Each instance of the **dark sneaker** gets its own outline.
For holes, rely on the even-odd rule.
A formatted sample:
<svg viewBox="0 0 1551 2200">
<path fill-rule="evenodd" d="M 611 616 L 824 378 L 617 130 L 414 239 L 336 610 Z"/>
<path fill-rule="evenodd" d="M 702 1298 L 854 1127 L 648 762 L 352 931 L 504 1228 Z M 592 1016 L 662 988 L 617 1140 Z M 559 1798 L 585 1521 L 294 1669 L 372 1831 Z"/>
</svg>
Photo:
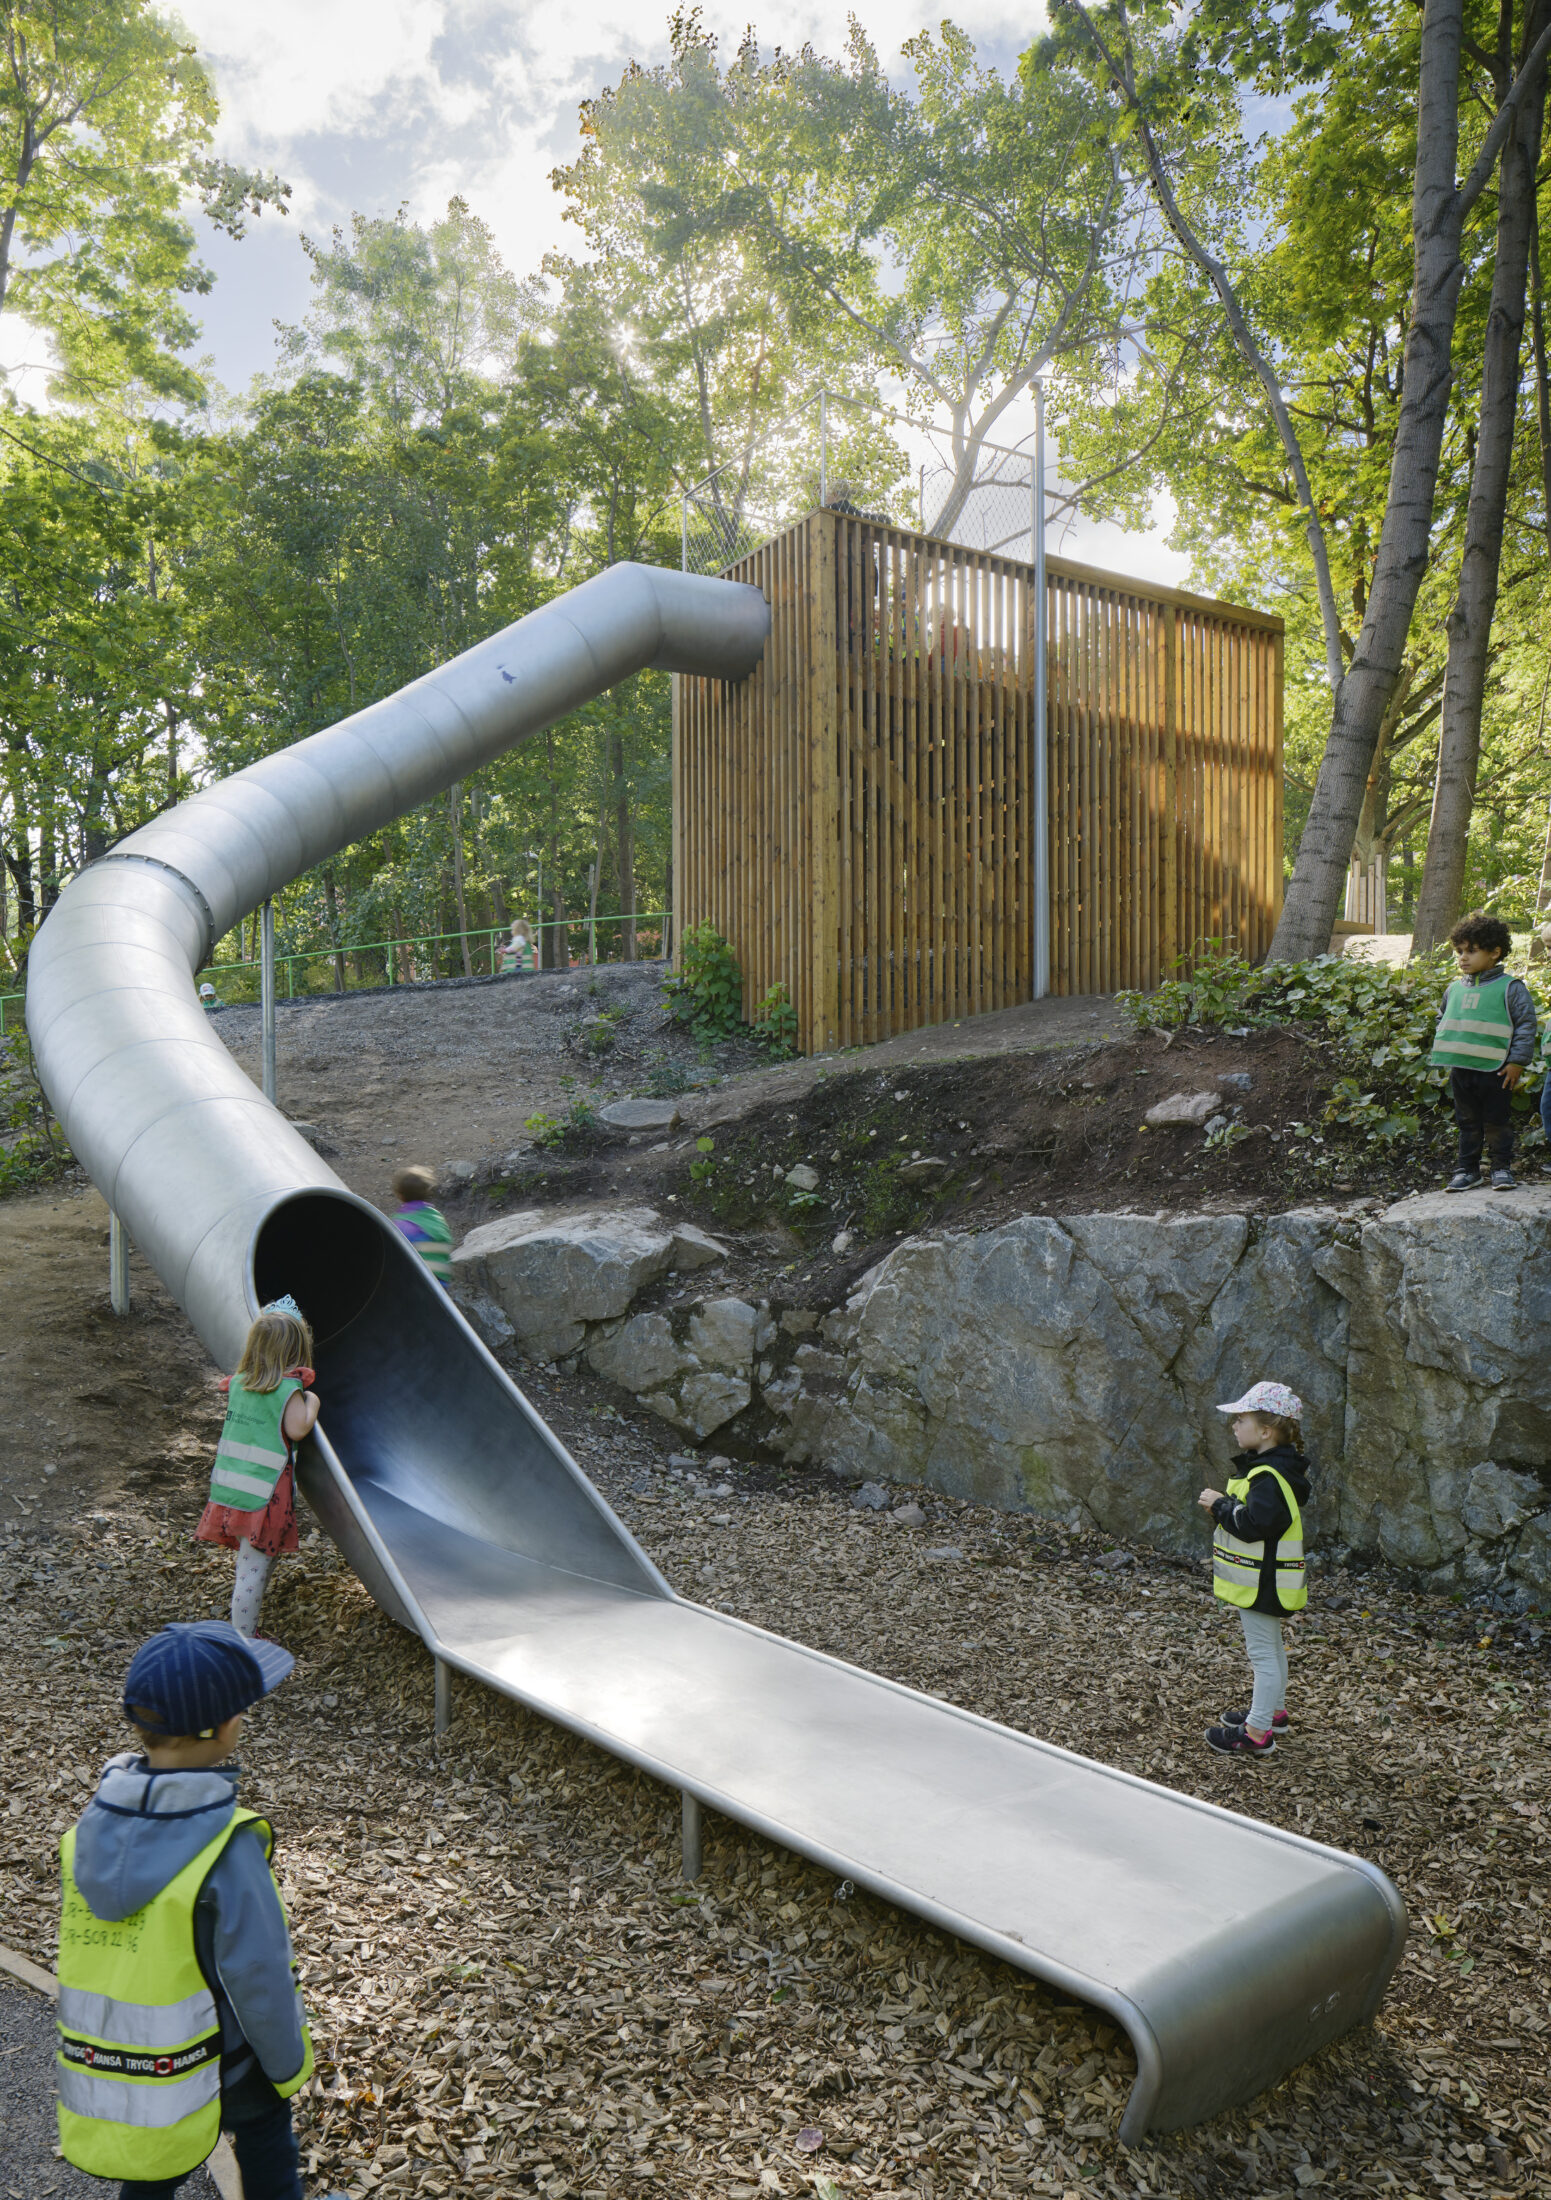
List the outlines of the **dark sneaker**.
<svg viewBox="0 0 1551 2200">
<path fill-rule="evenodd" d="M 1470 1171 L 1460 1168 L 1451 1178 L 1445 1188 L 1448 1193 L 1458 1193 L 1482 1186 L 1485 1180 L 1479 1171 Z"/>
<path fill-rule="evenodd" d="M 1518 1188 L 1517 1181 L 1509 1168 L 1494 1168 L 1491 1173 L 1490 1186 L 1494 1191 L 1508 1191 Z"/>
<path fill-rule="evenodd" d="M 1259 1741 L 1254 1740 L 1243 1726 L 1234 1724 L 1222 1724 L 1207 1728 L 1205 1736 L 1208 1745 L 1214 1752 L 1225 1754 L 1240 1752 L 1258 1756 L 1274 1753 L 1276 1746 L 1274 1738 L 1269 1733 Z"/>
<path fill-rule="evenodd" d="M 1271 1728 L 1273 1735 L 1286 1735 L 1290 1730 L 1290 1718 L 1287 1710 L 1283 1709 L 1273 1713 Z M 1221 1716 L 1222 1724 L 1238 1727 L 1246 1726 L 1248 1716 L 1247 1711 L 1236 1709 L 1224 1712 Z"/>
</svg>

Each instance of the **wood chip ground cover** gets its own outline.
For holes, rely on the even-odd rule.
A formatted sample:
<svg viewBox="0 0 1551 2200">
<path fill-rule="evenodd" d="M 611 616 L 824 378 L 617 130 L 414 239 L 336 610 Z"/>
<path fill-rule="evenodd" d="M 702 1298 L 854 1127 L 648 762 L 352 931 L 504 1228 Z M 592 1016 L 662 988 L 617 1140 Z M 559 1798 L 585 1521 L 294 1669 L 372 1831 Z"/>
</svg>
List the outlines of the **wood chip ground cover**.
<svg viewBox="0 0 1551 2200">
<path fill-rule="evenodd" d="M 708 1819 L 706 1875 L 692 1890 L 679 1880 L 677 1797 L 472 1684 L 457 1682 L 452 1730 L 431 1738 L 432 1666 L 318 1539 L 278 1569 L 264 1624 L 300 1656 L 294 1680 L 254 1717 L 244 1747 L 245 1799 L 272 1811 L 321 2072 L 299 2114 L 310 2190 L 384 2195 L 690 2195 L 1297 2194 L 1324 2186 L 1404 2196 L 1545 2191 L 1551 2178 L 1545 1958 L 1551 1951 L 1546 1664 L 1525 1638 L 1371 1576 L 1327 1579 L 1293 1647 L 1297 1734 L 1265 1765 L 1210 1759 L 1200 1729 L 1244 1692 L 1242 1646 L 1197 1569 L 1053 1529 L 928 1498 L 924 1530 L 857 1513 L 827 1480 L 726 1469 L 731 1495 L 698 1494 L 664 1471 L 663 1447 L 559 1380 L 531 1388 L 682 1591 L 1115 1765 L 1374 1857 L 1398 1880 L 1412 1914 L 1412 1939 L 1383 2015 L 1240 2113 L 1128 2152 L 1113 2137 L 1134 2070 L 1127 2041 L 1099 2017 L 720 1820 Z M 163 1619 L 222 1610 L 226 1561 L 188 1540 L 200 1493 L 184 1494 L 5 1532 L 0 1643 L 6 1677 L 0 1828 L 1 1937 L 42 1963 L 54 1955 L 57 1840 L 121 1739 L 115 1688 L 132 1645 Z"/>
</svg>

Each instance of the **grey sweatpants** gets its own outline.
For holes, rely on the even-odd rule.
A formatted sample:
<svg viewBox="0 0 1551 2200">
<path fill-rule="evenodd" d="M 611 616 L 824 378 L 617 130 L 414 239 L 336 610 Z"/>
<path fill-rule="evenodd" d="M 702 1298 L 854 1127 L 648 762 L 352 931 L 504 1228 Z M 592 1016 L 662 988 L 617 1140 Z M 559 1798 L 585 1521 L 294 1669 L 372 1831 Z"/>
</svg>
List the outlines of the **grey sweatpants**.
<svg viewBox="0 0 1551 2200">
<path fill-rule="evenodd" d="M 1288 1665 L 1281 1618 L 1255 1610 L 1241 1608 L 1239 1612 L 1247 1651 L 1254 1674 L 1253 1696 L 1247 1723 L 1257 1732 L 1269 1730 L 1275 1712 L 1286 1708 Z"/>
</svg>

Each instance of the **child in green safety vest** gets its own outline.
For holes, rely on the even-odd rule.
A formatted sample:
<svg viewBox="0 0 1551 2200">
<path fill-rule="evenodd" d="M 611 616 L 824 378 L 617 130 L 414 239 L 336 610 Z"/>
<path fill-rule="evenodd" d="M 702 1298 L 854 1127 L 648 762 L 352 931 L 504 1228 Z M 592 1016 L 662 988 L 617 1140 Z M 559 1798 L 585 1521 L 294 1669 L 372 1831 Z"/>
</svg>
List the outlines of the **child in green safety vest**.
<svg viewBox="0 0 1551 2200">
<path fill-rule="evenodd" d="M 1197 1501 L 1214 1519 L 1213 1570 L 1215 1596 L 1237 1608 L 1254 1677 L 1250 1709 L 1229 1711 L 1205 1733 L 1208 1746 L 1220 1754 L 1270 1755 L 1290 1724 L 1286 1703 L 1288 1669 L 1282 1618 L 1307 1603 L 1302 1508 L 1310 1496 L 1310 1465 L 1302 1450 L 1302 1401 L 1285 1385 L 1264 1380 L 1253 1385 L 1241 1399 L 1218 1406 L 1217 1411 L 1232 1416 L 1236 1471 L 1224 1492 L 1205 1488 Z"/>
<path fill-rule="evenodd" d="M 99 2178 L 121 2180 L 121 2200 L 167 2200 L 213 2149 L 223 2124 L 231 2134 L 247 2200 L 304 2200 L 289 2101 L 313 2072 L 313 2050 L 295 1977 L 285 1912 L 270 1867 L 274 1833 L 265 1819 L 237 1805 L 238 1766 L 232 1758 L 245 1712 L 292 1671 L 292 1655 L 270 1642 L 247 1642 L 223 1621 L 172 1624 L 140 1647 L 125 1676 L 124 1705 L 139 1747 L 111 1758 L 85 1814 L 61 1841 L 62 1911 L 58 1961 L 58 2111 L 61 2151 L 67 2161 Z"/>
<path fill-rule="evenodd" d="M 293 1298 L 286 1296 L 263 1308 L 250 1327 L 238 1369 L 226 1382 L 227 1414 L 217 1448 L 208 1500 L 195 1537 L 235 1550 L 231 1622 L 245 1638 L 255 1633 L 267 1581 L 276 1556 L 299 1548 L 294 1496 L 295 1451 L 317 1422 L 320 1401 L 311 1390 L 312 1332 Z"/>
<path fill-rule="evenodd" d="M 1501 967 L 1513 943 L 1505 922 L 1478 910 L 1465 915 L 1449 936 L 1458 958 L 1460 976 L 1448 986 L 1439 1014 L 1430 1056 L 1431 1064 L 1448 1068 L 1459 1141 L 1456 1168 L 1445 1189 L 1454 1194 L 1481 1187 L 1483 1146 L 1489 1147 L 1490 1188 L 1504 1192 L 1517 1188 L 1512 1169 L 1514 1138 L 1511 1109 L 1511 1093 L 1533 1057 L 1537 1031 L 1536 1011 L 1526 985 Z"/>
</svg>

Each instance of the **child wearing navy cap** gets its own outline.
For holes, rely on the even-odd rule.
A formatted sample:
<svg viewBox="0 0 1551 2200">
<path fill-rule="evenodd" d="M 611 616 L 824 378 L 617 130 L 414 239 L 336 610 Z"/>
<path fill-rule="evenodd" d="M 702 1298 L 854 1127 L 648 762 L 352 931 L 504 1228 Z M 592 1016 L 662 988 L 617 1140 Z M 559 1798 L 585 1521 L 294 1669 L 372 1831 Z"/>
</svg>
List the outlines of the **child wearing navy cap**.
<svg viewBox="0 0 1551 2200">
<path fill-rule="evenodd" d="M 172 1624 L 140 1647 L 126 1677 L 123 1705 L 141 1746 L 110 1759 L 86 1813 L 61 1843 L 63 1906 L 59 1953 L 58 2129 L 64 2158 L 97 2177 L 122 2179 L 121 2200 L 165 2200 L 212 2151 L 223 2123 L 230 2130 L 247 2200 L 304 2200 L 289 2101 L 314 2070 L 311 2041 L 295 1978 L 287 1922 L 270 1866 L 274 1837 L 268 1821 L 236 1803 L 239 1768 L 233 1756 L 245 1711 L 287 1677 L 295 1660 L 272 1642 L 248 1640 L 225 1621 Z"/>
</svg>

